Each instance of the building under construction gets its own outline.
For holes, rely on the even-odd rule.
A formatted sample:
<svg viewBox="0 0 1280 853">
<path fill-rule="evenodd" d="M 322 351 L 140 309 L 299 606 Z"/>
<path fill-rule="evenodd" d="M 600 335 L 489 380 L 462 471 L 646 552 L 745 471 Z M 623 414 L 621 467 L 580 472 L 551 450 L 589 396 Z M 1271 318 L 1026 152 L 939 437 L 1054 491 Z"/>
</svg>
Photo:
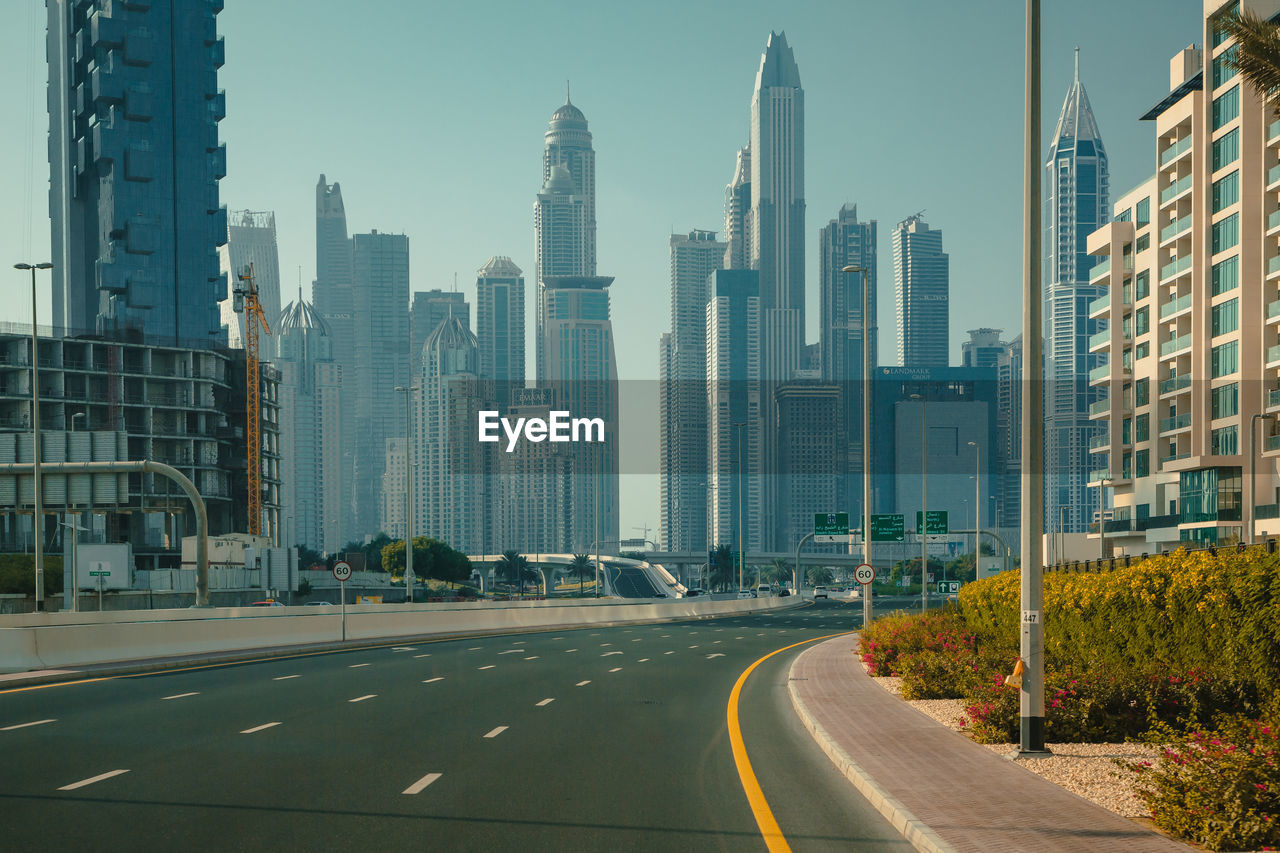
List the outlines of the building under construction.
<svg viewBox="0 0 1280 853">
<path fill-rule="evenodd" d="M 190 478 L 206 501 L 211 536 L 249 530 L 247 514 L 248 466 L 244 351 L 193 345 L 188 347 L 150 343 L 140 337 L 109 340 L 97 335 L 55 337 L 41 329 L 38 368 L 43 461 L 151 460 L 171 465 Z M 89 477 L 45 475 L 43 532 L 48 549 L 61 548 L 59 519 L 73 506 L 82 513 L 82 542 L 131 542 L 138 569 L 179 567 L 181 537 L 194 533 L 194 516 L 185 495 L 164 477 L 129 473 L 109 495 L 99 493 Z M 30 461 L 32 383 L 30 326 L 0 324 L 0 462 Z M 280 532 L 279 371 L 264 362 L 260 372 L 262 533 L 276 543 Z M 32 503 L 21 496 L 0 496 L 0 552 L 32 549 Z"/>
</svg>

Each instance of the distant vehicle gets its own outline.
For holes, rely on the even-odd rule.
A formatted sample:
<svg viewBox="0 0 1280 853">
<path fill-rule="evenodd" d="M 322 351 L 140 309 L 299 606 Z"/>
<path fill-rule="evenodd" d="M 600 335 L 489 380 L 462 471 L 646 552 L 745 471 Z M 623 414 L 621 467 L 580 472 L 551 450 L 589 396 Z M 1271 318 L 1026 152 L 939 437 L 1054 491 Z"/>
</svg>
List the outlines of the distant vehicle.
<svg viewBox="0 0 1280 853">
<path fill-rule="evenodd" d="M 692 597 L 705 595 L 707 594 L 704 590 L 695 588 L 687 590 L 684 597 Z"/>
<path fill-rule="evenodd" d="M 311 602 L 306 602 L 306 606 L 334 606 L 331 602 L 325 601 L 309 601 Z"/>
<path fill-rule="evenodd" d="M 660 591 L 655 591 L 654 597 L 661 598 L 667 598 L 668 594 L 664 592 Z"/>
<path fill-rule="evenodd" d="M 787 588 L 783 587 L 776 593 L 778 597 L 786 597 L 791 595 L 791 590 Z"/>
<path fill-rule="evenodd" d="M 756 590 L 758 596 L 768 596 L 773 594 L 772 587 L 768 584 L 760 584 Z"/>
<path fill-rule="evenodd" d="M 753 599 L 758 597 L 756 591 L 749 589 L 743 589 L 738 592 L 737 599 Z"/>
<path fill-rule="evenodd" d="M 258 607 L 282 607 L 286 605 L 274 599 L 266 599 L 260 601 L 252 602 L 249 606 Z"/>
<path fill-rule="evenodd" d="M 815 586 L 813 596 L 815 600 L 819 598 L 829 599 L 829 594 L 827 588 L 823 586 Z"/>
</svg>

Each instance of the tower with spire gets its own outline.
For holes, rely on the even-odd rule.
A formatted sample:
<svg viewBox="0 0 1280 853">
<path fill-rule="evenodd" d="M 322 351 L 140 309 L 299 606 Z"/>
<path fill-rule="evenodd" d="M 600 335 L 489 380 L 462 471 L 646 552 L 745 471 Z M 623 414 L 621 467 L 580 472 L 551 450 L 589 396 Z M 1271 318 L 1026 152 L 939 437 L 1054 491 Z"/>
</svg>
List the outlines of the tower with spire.
<svg viewBox="0 0 1280 853">
<path fill-rule="evenodd" d="M 1104 387 L 1089 388 L 1088 373 L 1106 360 L 1103 354 L 1089 354 L 1089 338 L 1106 327 L 1106 319 L 1089 319 L 1089 303 L 1103 294 L 1106 288 L 1089 285 L 1089 271 L 1093 261 L 1086 252 L 1086 237 L 1109 220 L 1109 183 L 1107 155 L 1079 73 L 1079 48 L 1075 49 L 1075 73 L 1049 145 L 1045 166 L 1044 215 L 1044 328 L 1045 424 L 1044 520 L 1047 531 L 1084 532 L 1098 504 L 1096 491 L 1086 488 L 1090 441 L 1099 431 L 1089 417 L 1089 406 L 1104 395 Z"/>
</svg>

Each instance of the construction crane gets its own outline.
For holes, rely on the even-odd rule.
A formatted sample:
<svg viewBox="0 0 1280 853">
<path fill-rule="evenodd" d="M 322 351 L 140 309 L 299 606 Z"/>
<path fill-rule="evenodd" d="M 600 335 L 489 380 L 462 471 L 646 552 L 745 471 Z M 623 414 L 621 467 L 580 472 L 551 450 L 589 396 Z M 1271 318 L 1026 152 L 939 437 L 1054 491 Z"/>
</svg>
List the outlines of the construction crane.
<svg viewBox="0 0 1280 853">
<path fill-rule="evenodd" d="M 262 453 L 261 429 L 260 372 L 258 357 L 258 339 L 259 325 L 264 334 L 271 334 L 261 306 L 252 262 L 238 276 L 233 291 L 233 306 L 236 312 L 244 313 L 244 339 L 246 370 L 246 402 L 248 481 L 248 534 L 261 535 L 262 513 L 261 457 Z"/>
</svg>

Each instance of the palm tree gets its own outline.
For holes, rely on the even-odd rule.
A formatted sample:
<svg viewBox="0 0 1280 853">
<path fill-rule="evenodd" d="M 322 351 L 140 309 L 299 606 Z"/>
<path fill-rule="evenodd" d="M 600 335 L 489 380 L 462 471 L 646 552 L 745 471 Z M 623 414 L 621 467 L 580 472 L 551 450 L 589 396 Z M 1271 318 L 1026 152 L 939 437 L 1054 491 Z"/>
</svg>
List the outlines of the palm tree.
<svg viewBox="0 0 1280 853">
<path fill-rule="evenodd" d="M 570 566 L 570 573 L 576 575 L 579 580 L 579 593 L 581 598 L 583 594 L 583 585 L 585 576 L 591 568 L 591 559 L 589 555 L 585 554 L 574 554 Z"/>
<path fill-rule="evenodd" d="M 732 583 L 734 579 L 734 549 L 728 545 L 720 545 L 715 550 L 710 570 L 712 586 L 722 589 Z"/>
<path fill-rule="evenodd" d="M 1221 34 L 1233 39 L 1236 43 L 1229 53 L 1228 64 L 1238 71 L 1245 80 L 1250 83 L 1261 98 L 1274 103 L 1276 114 L 1280 116 L 1280 27 L 1251 11 L 1225 15 L 1217 25 Z"/>
<path fill-rule="evenodd" d="M 778 583 L 790 581 L 792 578 L 792 569 L 790 564 L 785 559 L 779 558 L 775 558 L 770 565 L 770 570 L 768 574 L 768 580 L 772 583 Z"/>
<path fill-rule="evenodd" d="M 503 552 L 498 563 L 499 573 L 509 584 L 519 581 L 521 595 L 523 595 L 526 560 L 516 549 Z"/>
</svg>

